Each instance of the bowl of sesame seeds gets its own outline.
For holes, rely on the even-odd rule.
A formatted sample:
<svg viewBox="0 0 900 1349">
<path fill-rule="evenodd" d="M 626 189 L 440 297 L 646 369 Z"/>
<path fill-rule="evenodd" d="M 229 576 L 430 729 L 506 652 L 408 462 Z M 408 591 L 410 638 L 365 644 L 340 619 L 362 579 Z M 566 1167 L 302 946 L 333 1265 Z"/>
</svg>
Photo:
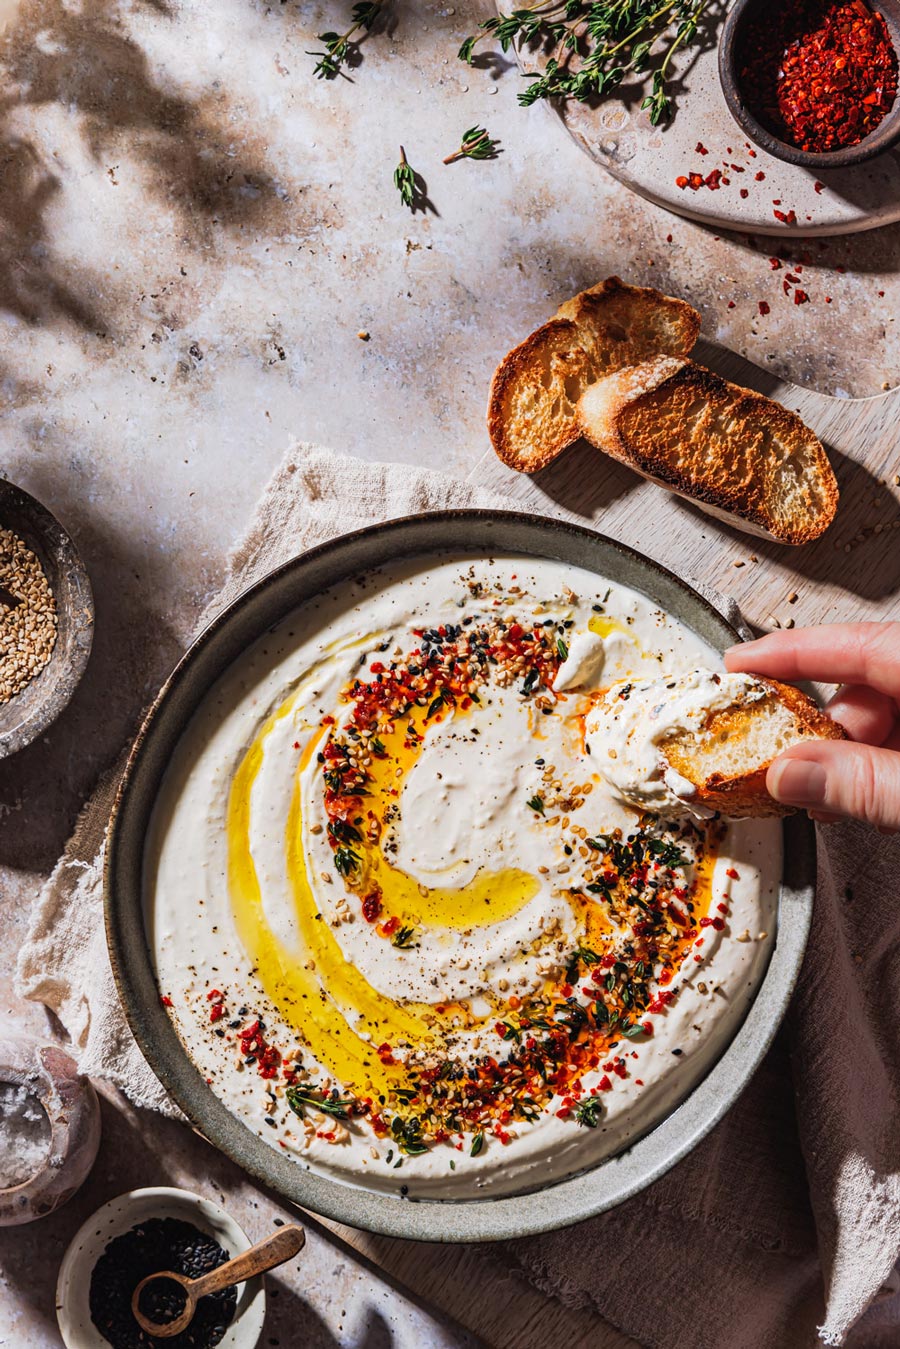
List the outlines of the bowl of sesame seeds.
<svg viewBox="0 0 900 1349">
<path fill-rule="evenodd" d="M 92 643 L 94 611 L 90 580 L 72 539 L 52 513 L 26 491 L 3 479 L 0 483 L 0 759 L 25 747 L 50 725 L 68 703 L 86 667 Z"/>
</svg>

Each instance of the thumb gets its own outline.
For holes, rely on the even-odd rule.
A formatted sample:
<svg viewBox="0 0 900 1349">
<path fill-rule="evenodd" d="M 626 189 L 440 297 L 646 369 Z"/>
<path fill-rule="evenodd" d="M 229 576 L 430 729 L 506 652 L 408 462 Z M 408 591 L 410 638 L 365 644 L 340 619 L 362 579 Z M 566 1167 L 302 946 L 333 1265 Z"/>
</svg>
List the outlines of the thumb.
<svg viewBox="0 0 900 1349">
<path fill-rule="evenodd" d="M 852 741 L 808 741 L 792 747 L 775 759 L 768 771 L 766 784 L 770 795 L 784 804 L 866 821 L 886 831 L 900 830 L 900 753 L 853 742 Z"/>
</svg>

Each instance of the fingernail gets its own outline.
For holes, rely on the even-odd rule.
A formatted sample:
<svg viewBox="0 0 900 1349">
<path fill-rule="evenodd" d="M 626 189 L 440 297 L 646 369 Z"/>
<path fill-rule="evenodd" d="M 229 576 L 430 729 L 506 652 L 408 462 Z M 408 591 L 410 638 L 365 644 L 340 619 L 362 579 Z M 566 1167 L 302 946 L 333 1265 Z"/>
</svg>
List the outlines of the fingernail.
<svg viewBox="0 0 900 1349">
<path fill-rule="evenodd" d="M 791 758 L 773 765 L 769 777 L 769 790 L 775 798 L 784 804 L 809 807 L 824 804 L 827 794 L 827 778 L 825 770 L 820 763 Z"/>
</svg>

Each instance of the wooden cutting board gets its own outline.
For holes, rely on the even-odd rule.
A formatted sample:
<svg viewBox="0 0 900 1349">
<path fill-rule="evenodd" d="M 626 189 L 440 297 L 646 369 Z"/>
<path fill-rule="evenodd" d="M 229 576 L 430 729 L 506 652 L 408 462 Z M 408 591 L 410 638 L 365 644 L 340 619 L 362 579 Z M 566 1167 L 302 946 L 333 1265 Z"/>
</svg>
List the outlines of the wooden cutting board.
<svg viewBox="0 0 900 1349">
<path fill-rule="evenodd" d="M 718 36 L 727 6 L 724 0 L 711 0 L 702 19 L 697 43 L 673 59 L 675 115 L 666 126 L 653 127 L 640 105 L 647 90 L 643 78 L 622 85 L 615 95 L 595 105 L 567 101 L 554 110 L 579 147 L 627 186 L 653 202 L 692 219 L 755 234 L 807 236 L 854 233 L 900 220 L 900 150 L 890 151 L 863 165 L 815 173 L 783 162 L 750 145 L 732 117 L 722 93 L 718 71 Z M 543 74 L 551 52 L 521 47 L 515 54 L 522 74 Z M 707 176 L 713 168 L 722 171 L 722 183 L 716 190 L 679 188 L 675 179 L 695 171 Z M 796 214 L 796 223 L 783 223 L 775 216 L 775 209 Z M 501 0 L 497 10 L 507 13 L 512 6 Z"/>
<path fill-rule="evenodd" d="M 867 399 L 838 399 L 784 382 L 721 347 L 701 340 L 693 356 L 727 378 L 755 389 L 795 410 L 826 444 L 842 493 L 835 521 L 818 541 L 798 548 L 773 543 L 733 529 L 637 475 L 581 440 L 534 478 L 510 470 L 489 450 L 470 475 L 473 481 L 511 497 L 521 508 L 589 525 L 641 551 L 684 578 L 700 580 L 735 598 L 750 625 L 767 630 L 779 626 L 900 617 L 900 486 L 893 480 L 900 475 L 900 389 Z"/>
<path fill-rule="evenodd" d="M 798 625 L 829 621 L 900 617 L 900 488 L 893 480 L 900 472 L 900 391 L 861 400 L 840 400 L 780 381 L 716 344 L 700 342 L 695 358 L 731 379 L 762 391 L 797 411 L 826 443 L 841 486 L 841 501 L 835 522 L 818 542 L 797 549 L 767 542 L 730 528 L 633 473 L 582 441 L 534 478 L 512 472 L 488 450 L 470 475 L 470 480 L 508 496 L 519 508 L 588 525 L 645 553 L 685 578 L 701 580 L 734 597 L 750 623 L 764 629 L 793 621 Z M 636 1343 L 592 1312 L 569 1308 L 511 1276 L 500 1251 L 463 1247 L 445 1248 L 399 1241 L 326 1224 L 390 1275 L 461 1321 L 494 1349 L 538 1349 L 557 1343 L 584 1349 L 638 1349 Z"/>
</svg>

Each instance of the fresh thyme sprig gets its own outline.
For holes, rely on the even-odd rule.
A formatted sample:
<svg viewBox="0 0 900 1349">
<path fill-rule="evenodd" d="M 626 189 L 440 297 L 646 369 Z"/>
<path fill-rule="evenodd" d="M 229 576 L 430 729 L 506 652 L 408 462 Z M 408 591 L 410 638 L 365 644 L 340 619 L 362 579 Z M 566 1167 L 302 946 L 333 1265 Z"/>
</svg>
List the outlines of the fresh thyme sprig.
<svg viewBox="0 0 900 1349">
<path fill-rule="evenodd" d="M 325 45 L 325 52 L 310 51 L 305 54 L 318 57 L 314 72 L 317 77 L 332 80 L 341 72 L 341 68 L 356 51 L 362 34 L 370 31 L 387 0 L 369 0 L 354 5 L 352 11 L 352 24 L 343 34 L 331 31 L 318 35 L 318 40 Z"/>
<path fill-rule="evenodd" d="M 404 148 L 400 146 L 400 160 L 394 172 L 393 182 L 399 192 L 403 204 L 411 209 L 415 208 L 417 193 L 417 187 L 415 173 L 407 160 Z"/>
<path fill-rule="evenodd" d="M 460 146 L 443 160 L 443 164 L 450 164 L 462 158 L 484 160 L 496 157 L 499 142 L 491 137 L 486 129 L 480 126 L 475 126 L 466 131 L 461 139 Z"/>
<path fill-rule="evenodd" d="M 415 928 L 408 926 L 401 926 L 396 932 L 392 938 L 392 945 L 398 949 L 409 949 L 414 946 Z"/>
<path fill-rule="evenodd" d="M 661 58 L 653 70 L 651 90 L 640 106 L 648 111 L 653 126 L 672 116 L 672 102 L 666 90 L 673 54 L 696 38 L 698 22 L 709 0 L 537 0 L 531 5 L 483 21 L 480 32 L 465 39 L 457 55 L 471 65 L 477 43 L 492 36 L 506 53 L 515 42 L 521 47 L 538 45 L 554 54 L 548 59 L 543 75 L 531 75 L 529 85 L 517 96 L 524 107 L 546 98 L 572 99 L 582 102 L 611 93 L 630 74 L 638 75 L 651 69 L 653 48 L 659 41 Z"/>
</svg>

